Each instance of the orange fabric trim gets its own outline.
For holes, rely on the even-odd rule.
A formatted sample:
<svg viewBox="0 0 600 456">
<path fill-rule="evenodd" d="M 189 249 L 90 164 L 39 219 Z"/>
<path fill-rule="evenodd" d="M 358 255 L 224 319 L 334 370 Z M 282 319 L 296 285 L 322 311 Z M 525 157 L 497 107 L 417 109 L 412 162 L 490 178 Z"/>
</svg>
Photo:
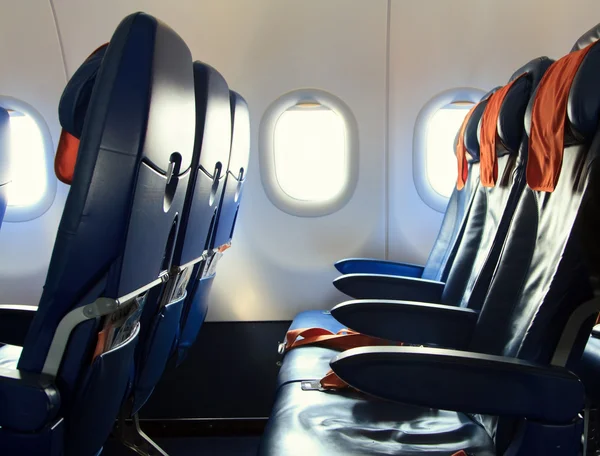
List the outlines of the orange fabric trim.
<svg viewBox="0 0 600 456">
<path fill-rule="evenodd" d="M 80 140 L 62 129 L 59 141 L 55 158 L 54 166 L 55 174 L 60 181 L 68 185 L 72 183 Z"/>
<path fill-rule="evenodd" d="M 60 136 L 54 163 L 55 174 L 60 181 L 68 185 L 72 184 L 73 177 L 76 164 L 80 140 L 64 130 L 62 130 Z M 108 45 L 110 43 L 105 43 L 93 51 L 86 59 L 86 60 Z"/>
<path fill-rule="evenodd" d="M 529 155 L 526 173 L 528 185 L 534 190 L 552 192 L 557 185 L 561 170 L 564 150 L 564 140 L 568 98 L 574 78 L 585 56 L 597 42 L 595 42 L 584 48 L 566 55 L 552 64 L 541 79 L 534 102 L 532 110 L 531 130 L 529 141 Z"/>
<path fill-rule="evenodd" d="M 404 345 L 401 343 L 396 343 L 380 338 L 364 335 L 352 330 L 346 328 L 342 329 L 335 334 L 323 328 L 301 328 L 288 331 L 286 335 L 285 352 L 297 347 L 309 345 L 315 345 L 344 351 L 349 349 L 368 346 Z M 320 387 L 325 390 L 338 390 L 352 388 L 331 370 L 320 380 Z"/>
<path fill-rule="evenodd" d="M 334 370 L 330 370 L 320 381 L 321 388 L 327 390 L 338 390 L 352 388 L 332 371 Z"/>
<path fill-rule="evenodd" d="M 458 174 L 457 183 L 456 188 L 461 191 L 464 187 L 468 176 L 468 168 L 467 155 L 468 153 L 464 141 L 464 134 L 468 123 L 475 109 L 479 103 L 477 103 L 467 113 L 460 128 L 456 150 L 456 155 L 458 166 Z"/>
<path fill-rule="evenodd" d="M 231 246 L 231 242 L 229 242 L 229 243 L 221 245 L 221 246 L 217 248 L 218 252 L 222 253 L 229 249 Z"/>
<path fill-rule="evenodd" d="M 494 187 L 496 183 L 498 175 L 498 169 L 496 149 L 497 131 L 498 120 L 502 104 L 513 85 L 526 74 L 524 73 L 491 95 L 482 116 L 480 134 L 480 177 L 482 185 L 486 187 Z"/>
<path fill-rule="evenodd" d="M 318 345 L 324 347 L 340 350 L 347 350 L 353 348 L 369 346 L 394 345 L 403 345 L 391 342 L 387 340 L 361 334 L 355 331 L 348 329 L 342 329 L 335 334 L 323 328 L 301 328 L 288 331 L 286 335 L 285 352 L 297 347 L 309 345 Z"/>
</svg>

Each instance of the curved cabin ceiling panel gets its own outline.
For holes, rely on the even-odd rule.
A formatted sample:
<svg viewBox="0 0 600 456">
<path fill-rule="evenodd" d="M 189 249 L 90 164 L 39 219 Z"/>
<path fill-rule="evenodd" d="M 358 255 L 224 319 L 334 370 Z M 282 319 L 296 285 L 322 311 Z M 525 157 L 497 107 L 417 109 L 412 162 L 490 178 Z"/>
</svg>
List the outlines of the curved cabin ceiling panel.
<svg viewBox="0 0 600 456">
<path fill-rule="evenodd" d="M 212 292 L 210 320 L 251 320 L 290 319 L 302 308 L 323 308 L 335 304 L 341 297 L 330 283 L 336 275 L 333 263 L 344 256 L 384 256 L 384 167 L 386 124 L 386 45 L 387 1 L 307 0 L 297 1 L 263 0 L 244 1 L 236 0 L 169 2 L 163 0 L 82 2 L 78 0 L 55 0 L 58 21 L 65 45 L 67 68 L 70 75 L 91 50 L 107 40 L 120 19 L 130 12 L 142 10 L 155 15 L 176 29 L 190 47 L 194 58 L 209 63 L 223 74 L 231 88 L 241 93 L 249 103 L 252 128 L 252 153 L 248 177 L 232 247 L 223 257 Z M 337 211 L 321 217 L 300 217 L 284 212 L 271 202 L 264 191 L 259 172 L 257 147 L 260 122 L 269 105 L 285 93 L 301 88 L 315 88 L 329 92 L 347 104 L 357 121 L 359 170 L 356 188 L 348 202 Z"/>
<path fill-rule="evenodd" d="M 0 95 L 18 99 L 32 106 L 44 119 L 49 128 L 53 143 L 52 151 L 58 140 L 59 128 L 57 109 L 59 100 L 66 81 L 60 45 L 49 1 L 19 0 L 5 4 L 0 15 L 0 59 L 2 66 L 0 73 Z M 3 259 L 0 263 L 0 303 L 37 304 L 41 293 L 66 193 L 64 186 L 59 184 L 52 206 L 41 216 L 29 221 L 17 223 L 4 223 L 0 232 L 0 250 Z"/>
</svg>

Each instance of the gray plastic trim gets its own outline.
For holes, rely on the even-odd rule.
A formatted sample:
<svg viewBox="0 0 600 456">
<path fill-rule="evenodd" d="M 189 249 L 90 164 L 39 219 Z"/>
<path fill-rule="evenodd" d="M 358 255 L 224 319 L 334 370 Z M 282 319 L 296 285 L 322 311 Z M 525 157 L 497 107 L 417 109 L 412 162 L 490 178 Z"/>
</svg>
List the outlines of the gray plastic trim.
<svg viewBox="0 0 600 456">
<path fill-rule="evenodd" d="M 571 354 L 572 349 L 581 328 L 587 319 L 600 311 L 600 297 L 596 297 L 580 306 L 572 313 L 566 325 L 556 348 L 551 364 L 557 366 L 565 367 Z"/>
<path fill-rule="evenodd" d="M 3 222 L 26 222 L 37 218 L 44 214 L 52 205 L 56 196 L 57 184 L 57 179 L 54 173 L 54 164 L 55 148 L 49 128 L 42 115 L 31 105 L 21 100 L 8 96 L 0 95 L 0 107 L 20 112 L 29 116 L 35 121 L 40 130 L 42 138 L 44 144 L 46 180 L 47 186 L 43 196 L 39 201 L 31 205 L 23 206 L 7 206 Z"/>
<path fill-rule="evenodd" d="M 336 96 L 323 90 L 306 88 L 292 91 L 281 96 L 268 107 L 262 118 L 259 134 L 259 152 L 260 172 L 264 190 L 272 203 L 281 210 L 292 215 L 306 217 L 315 217 L 328 215 L 340 209 L 351 199 L 357 184 L 359 171 L 359 143 L 358 124 L 349 106 Z M 347 155 L 346 166 L 347 179 L 344 189 L 334 198 L 324 201 L 305 201 L 292 198 L 283 191 L 278 182 L 275 169 L 274 150 L 274 130 L 278 119 L 287 110 L 302 102 L 316 102 L 330 109 L 340 116 L 344 123 L 346 135 L 346 151 Z"/>
<path fill-rule="evenodd" d="M 81 323 L 87 320 L 108 315 L 114 312 L 122 306 L 143 293 L 160 284 L 169 280 L 169 274 L 163 273 L 160 277 L 148 284 L 120 298 L 115 299 L 102 297 L 90 304 L 76 308 L 63 317 L 56 330 L 44 364 L 42 372 L 49 375 L 56 376 L 60 367 L 67 344 L 73 330 Z"/>
<path fill-rule="evenodd" d="M 436 211 L 445 213 L 449 198 L 442 195 L 435 191 L 428 179 L 426 167 L 426 153 L 428 129 L 429 121 L 435 112 L 452 103 L 461 101 L 477 103 L 486 92 L 480 89 L 469 87 L 458 87 L 441 92 L 435 96 L 425 104 L 419 113 L 416 120 L 413 135 L 413 179 L 418 193 L 422 200 L 429 206 Z"/>
</svg>

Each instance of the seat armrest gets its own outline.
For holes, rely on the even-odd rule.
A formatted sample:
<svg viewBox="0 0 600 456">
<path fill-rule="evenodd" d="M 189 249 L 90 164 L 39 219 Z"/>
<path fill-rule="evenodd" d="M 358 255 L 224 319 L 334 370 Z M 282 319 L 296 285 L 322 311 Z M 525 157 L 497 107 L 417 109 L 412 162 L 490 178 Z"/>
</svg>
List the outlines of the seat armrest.
<svg viewBox="0 0 600 456">
<path fill-rule="evenodd" d="M 445 284 L 441 282 L 409 277 L 400 277 L 392 275 L 378 274 L 349 274 L 338 277 L 333 283 L 336 288 L 347 295 L 356 299 L 387 299 L 441 303 L 441 299 Z"/>
<path fill-rule="evenodd" d="M 335 263 L 336 268 L 341 274 L 363 273 L 386 274 L 391 275 L 420 278 L 424 270 L 423 266 L 406 263 L 395 262 L 377 259 L 361 258 L 351 258 L 341 260 Z"/>
<path fill-rule="evenodd" d="M 25 338 L 32 320 L 37 310 L 37 306 L 12 304 L 0 304 L 0 342 L 11 345 L 23 346 Z"/>
<path fill-rule="evenodd" d="M 471 309 L 427 303 L 404 301 L 378 300 L 355 300 L 342 303 L 334 307 L 331 311 L 332 316 L 346 327 L 364 334 L 389 340 L 411 344 L 426 344 L 461 349 L 466 348 L 470 340 L 478 318 L 479 313 Z"/>
<path fill-rule="evenodd" d="M 20 371 L 21 370 L 0 367 L 0 398 L 2 398 L 2 407 L 0 407 L 0 427 L 22 432 L 35 432 L 43 427 L 56 417 L 60 408 L 60 396 L 58 390 L 55 386 L 53 377 L 45 374 L 39 374 Z"/>
<path fill-rule="evenodd" d="M 551 423 L 562 424 L 571 422 L 583 408 L 585 395 L 583 385 L 575 374 L 563 368 L 539 365 L 511 358 L 451 350 L 417 347 L 373 347 L 347 350 L 331 361 L 332 370 L 344 381 L 361 391 L 384 399 L 434 408 L 469 413 L 519 417 Z"/>
</svg>

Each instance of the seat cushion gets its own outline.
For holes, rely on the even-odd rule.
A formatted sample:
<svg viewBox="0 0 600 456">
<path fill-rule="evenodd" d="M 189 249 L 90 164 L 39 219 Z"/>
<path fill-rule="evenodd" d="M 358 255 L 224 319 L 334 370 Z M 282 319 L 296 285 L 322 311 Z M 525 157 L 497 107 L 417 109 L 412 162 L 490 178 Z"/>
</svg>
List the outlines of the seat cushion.
<svg viewBox="0 0 600 456">
<path fill-rule="evenodd" d="M 329 364 L 330 360 L 337 355 L 339 351 L 316 346 L 296 347 L 284 356 L 278 378 L 278 386 L 294 381 L 321 379 L 330 369 Z M 289 329 L 310 328 L 323 328 L 335 333 L 346 327 L 338 322 L 328 311 L 316 310 L 300 312 L 294 319 Z"/>
<path fill-rule="evenodd" d="M 464 414 L 435 410 L 378 400 L 356 393 L 333 394 L 316 391 L 302 391 L 300 383 L 284 384 L 280 389 L 259 450 L 260 456 L 303 456 L 342 455 L 346 456 L 371 455 L 422 455 L 449 456 L 460 450 L 465 450 L 469 455 L 490 456 L 495 454 L 493 441 L 484 429 Z"/>
<path fill-rule="evenodd" d="M 316 310 L 302 312 L 296 315 L 289 329 L 310 328 L 323 328 L 335 333 L 344 328 L 346 328 L 332 316 L 329 311 Z"/>
<path fill-rule="evenodd" d="M 288 383 L 306 380 L 319 380 L 325 376 L 330 369 L 330 361 L 341 352 L 336 350 L 317 346 L 307 346 L 295 348 L 287 353 L 284 358 L 278 376 L 278 387 Z"/>
<path fill-rule="evenodd" d="M 0 344 L 0 368 L 15 369 L 17 368 L 17 364 L 20 357 L 22 351 L 22 347 L 12 345 Z"/>
</svg>

